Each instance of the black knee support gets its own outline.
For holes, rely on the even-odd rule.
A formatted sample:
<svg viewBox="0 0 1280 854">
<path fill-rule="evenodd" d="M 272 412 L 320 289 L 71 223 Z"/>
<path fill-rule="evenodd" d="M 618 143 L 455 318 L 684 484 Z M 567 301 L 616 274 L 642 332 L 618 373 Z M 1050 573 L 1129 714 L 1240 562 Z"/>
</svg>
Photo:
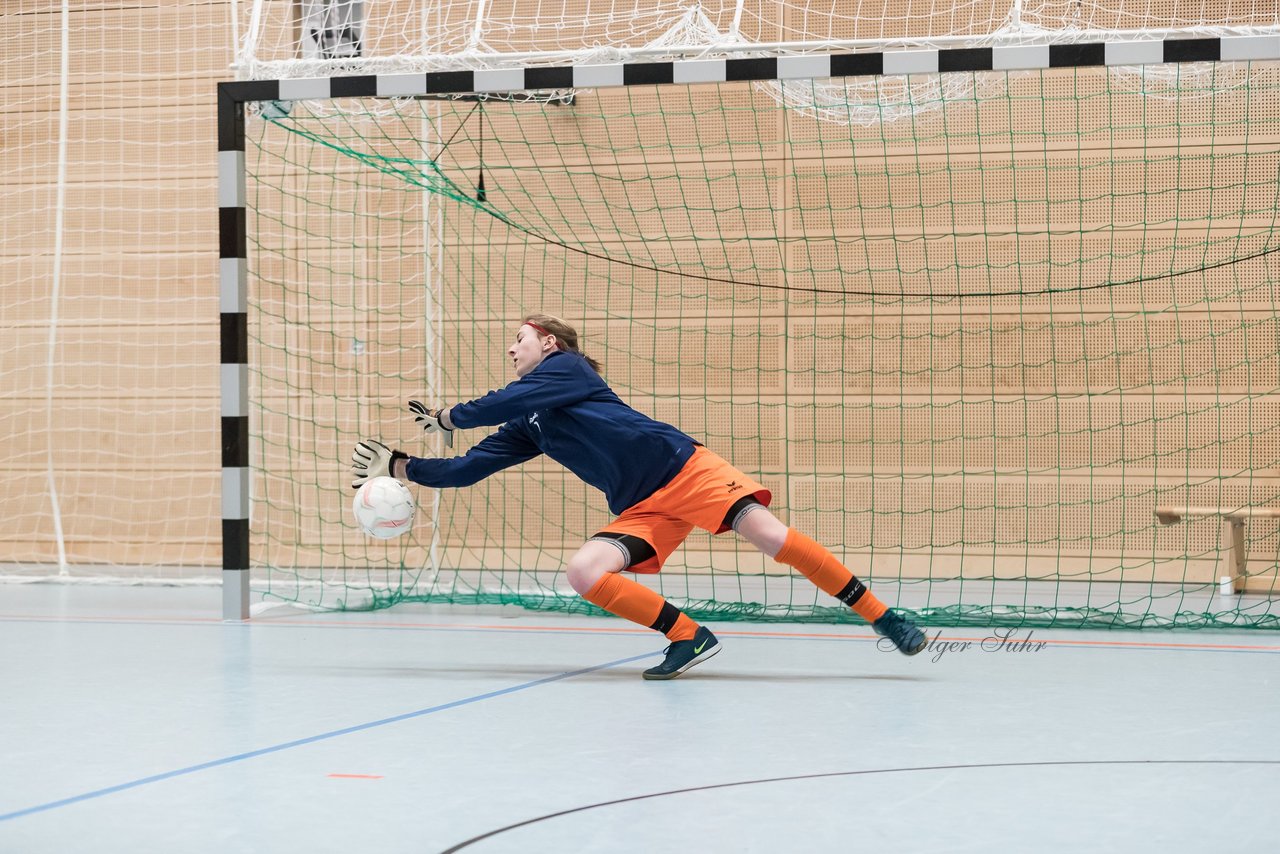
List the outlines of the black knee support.
<svg viewBox="0 0 1280 854">
<path fill-rule="evenodd" d="M 656 551 L 652 545 L 641 538 L 634 535 L 610 532 L 599 532 L 591 537 L 590 540 L 607 541 L 618 547 L 624 553 L 624 570 L 656 557 Z"/>
<path fill-rule="evenodd" d="M 753 496 L 749 495 L 741 498 L 732 505 L 726 514 L 722 524 L 723 527 L 730 529 L 736 529 L 736 525 L 746 513 L 750 509 L 756 506 L 765 506 Z"/>
</svg>

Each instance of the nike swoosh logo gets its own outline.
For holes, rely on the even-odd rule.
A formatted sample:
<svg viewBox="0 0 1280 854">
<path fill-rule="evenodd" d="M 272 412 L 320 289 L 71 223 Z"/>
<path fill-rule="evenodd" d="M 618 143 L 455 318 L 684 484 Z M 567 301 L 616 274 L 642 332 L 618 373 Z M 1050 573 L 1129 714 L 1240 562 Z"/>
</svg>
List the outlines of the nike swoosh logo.
<svg viewBox="0 0 1280 854">
<path fill-rule="evenodd" d="M 695 654 L 700 654 L 707 645 L 708 641 L 704 639 L 703 643 L 694 649 Z"/>
</svg>

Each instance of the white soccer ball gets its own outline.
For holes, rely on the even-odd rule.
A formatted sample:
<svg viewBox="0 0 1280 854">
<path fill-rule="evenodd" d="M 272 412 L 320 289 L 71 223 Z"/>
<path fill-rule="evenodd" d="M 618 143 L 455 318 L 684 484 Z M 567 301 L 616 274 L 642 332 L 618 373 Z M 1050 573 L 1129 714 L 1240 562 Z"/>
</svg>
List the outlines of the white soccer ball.
<svg viewBox="0 0 1280 854">
<path fill-rule="evenodd" d="M 358 489 L 353 502 L 353 513 L 360 528 L 369 536 L 380 539 L 392 539 L 408 531 L 412 526 L 416 505 L 412 494 L 404 484 L 392 477 L 376 477 L 368 480 Z"/>
</svg>

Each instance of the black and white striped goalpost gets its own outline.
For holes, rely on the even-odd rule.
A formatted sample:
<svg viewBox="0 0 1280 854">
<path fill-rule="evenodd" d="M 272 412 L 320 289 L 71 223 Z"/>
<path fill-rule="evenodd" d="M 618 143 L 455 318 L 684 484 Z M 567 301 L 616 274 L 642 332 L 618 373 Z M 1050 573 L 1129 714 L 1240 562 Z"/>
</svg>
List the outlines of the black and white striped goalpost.
<svg viewBox="0 0 1280 854">
<path fill-rule="evenodd" d="M 274 99 L 277 83 L 249 81 L 218 85 L 218 182 L 219 226 L 221 438 L 222 480 L 223 620 L 246 620 L 249 615 L 249 516 L 247 276 L 247 241 L 245 199 L 245 161 L 244 108 L 245 102 Z"/>
</svg>

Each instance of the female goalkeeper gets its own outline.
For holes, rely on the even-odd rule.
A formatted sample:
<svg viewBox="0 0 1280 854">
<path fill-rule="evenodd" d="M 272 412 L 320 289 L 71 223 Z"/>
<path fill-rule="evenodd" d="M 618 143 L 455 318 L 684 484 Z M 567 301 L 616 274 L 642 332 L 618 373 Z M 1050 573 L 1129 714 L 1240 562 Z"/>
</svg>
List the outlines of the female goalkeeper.
<svg viewBox="0 0 1280 854">
<path fill-rule="evenodd" d="M 517 379 L 506 387 L 442 410 L 429 410 L 416 400 L 408 402 L 417 422 L 429 433 L 440 432 L 451 446 L 452 430 L 501 425 L 460 458 L 414 458 L 370 439 L 359 443 L 353 454 L 354 488 L 372 476 L 392 476 L 431 487 L 469 486 L 498 471 L 544 453 L 602 492 L 617 518 L 589 539 L 569 560 L 564 572 L 571 586 L 588 601 L 616 615 L 663 633 L 671 641 L 662 663 L 644 672 L 645 679 L 670 679 L 720 651 L 716 637 L 646 586 L 620 572 L 656 573 L 696 526 L 718 535 L 732 529 L 766 555 L 800 571 L 819 588 L 848 605 L 905 654 L 914 655 L 926 646 L 926 637 L 915 625 L 888 608 L 825 548 L 801 532 L 783 525 L 768 509 L 771 492 L 681 431 L 631 409 L 613 392 L 600 375 L 598 362 L 580 352 L 576 330 L 558 318 L 539 314 L 525 319 L 508 351 Z"/>
</svg>

